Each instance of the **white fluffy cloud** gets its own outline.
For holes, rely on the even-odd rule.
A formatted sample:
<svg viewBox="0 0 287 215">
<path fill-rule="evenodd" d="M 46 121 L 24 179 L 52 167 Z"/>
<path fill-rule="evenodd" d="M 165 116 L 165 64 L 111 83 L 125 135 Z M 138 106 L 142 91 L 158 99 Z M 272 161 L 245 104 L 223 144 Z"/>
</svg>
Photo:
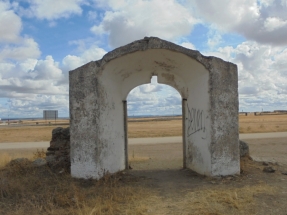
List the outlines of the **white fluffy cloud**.
<svg viewBox="0 0 287 215">
<path fill-rule="evenodd" d="M 264 25 L 265 29 L 270 32 L 275 30 L 279 28 L 281 28 L 287 25 L 287 20 L 283 20 L 277 17 L 269 17 L 265 20 Z"/>
<path fill-rule="evenodd" d="M 67 95 L 67 86 L 62 86 L 57 83 L 64 78 L 61 70 L 59 69 L 57 64 L 51 56 L 47 56 L 45 60 L 33 60 L 31 59 L 18 64 L 7 63 L 5 64 L 0 64 L 0 69 L 5 66 L 6 70 L 1 74 L 0 85 L 0 96 L 8 98 L 29 98 L 34 95 L 40 94 L 57 95 Z"/>
<path fill-rule="evenodd" d="M 43 110 L 58 110 L 59 114 L 59 116 L 67 116 L 68 111 L 68 104 L 69 100 L 68 96 L 50 95 L 35 95 L 27 99 L 19 99 L 15 98 L 7 100 L 8 101 L 4 104 L 0 105 L 0 114 L 3 118 L 7 118 L 9 114 L 10 119 L 11 118 L 26 117 L 24 118 L 32 117 L 30 118 L 42 116 Z"/>
<path fill-rule="evenodd" d="M 26 0 L 26 2 L 30 5 L 26 8 L 25 8 L 18 6 L 18 10 L 20 14 L 25 15 L 29 17 L 35 17 L 39 19 L 44 19 L 52 21 L 53 20 L 61 18 L 67 18 L 72 15 L 79 15 L 83 12 L 82 11 L 81 5 L 85 3 L 85 0 L 60 0 L 55 2 L 54 0 Z"/>
<path fill-rule="evenodd" d="M 277 45 L 287 44 L 287 5 L 285 0 L 274 0 L 270 1 L 256 0 L 235 0 L 231 1 L 227 0 L 217 0 L 219 1 L 208 0 L 204 1 L 200 0 L 196 0 L 191 2 L 191 7 L 196 8 L 198 15 L 221 30 L 235 32 L 241 34 L 247 38 L 262 43 Z"/>
<path fill-rule="evenodd" d="M 37 58 L 39 57 L 41 53 L 39 49 L 38 44 L 31 38 L 20 38 L 18 43 L 16 44 L 10 44 L 2 45 L 2 49 L 0 49 L 0 62 L 6 60 L 17 60 L 19 61 L 24 60 L 28 58 Z M 1 44 L 0 46 L 1 48 Z"/>
<path fill-rule="evenodd" d="M 182 46 L 189 49 L 195 50 L 196 49 L 195 45 L 189 42 L 184 42 L 180 44 Z"/>
<path fill-rule="evenodd" d="M 89 49 L 85 50 L 78 56 L 72 55 L 68 55 L 64 58 L 62 62 L 64 71 L 68 71 L 74 69 L 91 61 L 99 60 L 101 58 L 107 53 L 105 50 L 94 45 L 92 45 Z"/>
<path fill-rule="evenodd" d="M 12 8 L 14 7 L 7 1 L 3 1 L 5 2 L 0 2 L 0 63 L 9 60 L 24 60 L 28 58 L 36 58 L 40 56 L 40 51 L 38 45 L 34 40 L 34 39 L 27 36 L 23 37 L 20 35 L 22 28 L 22 22 L 20 17 L 13 12 Z"/>
<path fill-rule="evenodd" d="M 79 54 L 78 56 L 74 55 L 69 55 L 64 58 L 61 63 L 55 61 L 52 56 L 47 56 L 44 60 L 30 58 L 18 61 L 18 63 L 8 62 L 8 61 L 0 63 L 0 98 L 10 98 L 11 102 L 9 104 L 11 107 L 10 116 L 37 116 L 41 115 L 43 109 L 56 109 L 62 111 L 62 115 L 68 115 L 68 71 L 76 68 L 92 60 L 96 60 L 102 57 L 106 52 L 106 51 L 93 45 L 91 48 Z M 0 114 L 7 116 L 9 108 L 6 105 Z"/>
<path fill-rule="evenodd" d="M 153 77 L 150 84 L 145 84 L 135 88 L 130 92 L 127 99 L 128 103 L 128 113 L 130 116 L 135 115 L 157 115 L 170 114 L 168 115 L 177 114 L 181 114 L 181 96 L 174 88 L 167 85 L 162 84 L 158 84 L 155 77 Z"/>
<path fill-rule="evenodd" d="M 18 41 L 20 32 L 22 27 L 22 23 L 20 18 L 15 14 L 13 10 L 9 9 L 11 8 L 11 5 L 7 2 L 0 2 L 0 43 L 3 42 L 16 42 Z"/>
<path fill-rule="evenodd" d="M 175 40 L 190 33 L 194 25 L 198 22 L 185 7 L 174 0 L 160 1 L 162 0 L 151 0 L 147 1 L 141 0 L 133 1 L 125 0 L 117 1 L 112 0 L 108 1 L 99 1 L 110 9 L 106 11 L 100 24 L 92 27 L 90 30 L 96 34 L 101 34 L 108 33 L 110 45 L 113 47 L 117 47 L 128 43 L 138 39 L 141 39 L 146 36 L 155 36 L 170 40 Z"/>
<path fill-rule="evenodd" d="M 240 107 L 245 109 L 261 111 L 260 107 L 264 107 L 272 110 L 280 108 L 286 109 L 287 103 L 287 65 L 286 61 L 287 57 L 287 47 L 273 47 L 270 45 L 264 45 L 254 42 L 244 42 L 240 44 L 235 48 L 230 47 L 220 48 L 215 52 L 204 53 L 207 55 L 214 55 L 237 64 L 239 75 L 239 81 Z"/>
</svg>

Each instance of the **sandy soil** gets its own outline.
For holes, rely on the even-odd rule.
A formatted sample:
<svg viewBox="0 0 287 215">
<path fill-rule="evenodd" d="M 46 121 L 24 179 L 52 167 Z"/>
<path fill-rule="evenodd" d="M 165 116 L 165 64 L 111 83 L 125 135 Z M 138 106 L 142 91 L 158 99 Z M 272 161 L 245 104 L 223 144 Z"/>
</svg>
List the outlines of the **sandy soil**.
<svg viewBox="0 0 287 215">
<path fill-rule="evenodd" d="M 183 157 L 182 150 L 182 143 L 164 143 L 166 144 L 129 145 L 129 157 L 131 166 L 135 166 L 136 169 L 167 169 L 182 168 L 182 161 Z M 250 155 L 254 161 L 263 161 L 282 164 L 287 165 L 287 138 L 271 138 L 269 139 L 255 139 L 243 140 L 249 144 L 250 151 Z M 144 163 L 140 162 L 144 160 Z"/>
<path fill-rule="evenodd" d="M 249 145 L 250 150 L 250 154 L 254 160 L 259 161 L 266 161 L 275 163 L 276 162 L 282 164 L 286 164 L 287 166 L 287 139 L 285 138 L 269 138 L 267 139 L 254 139 L 246 140 L 246 141 Z"/>
<path fill-rule="evenodd" d="M 285 138 L 279 138 L 277 139 L 271 139 L 257 140 L 259 139 L 246 140 L 249 144 L 251 157 L 261 161 L 257 162 L 247 159 L 242 160 L 242 175 L 233 177 L 224 177 L 212 178 L 201 176 L 192 171 L 182 169 L 182 144 L 130 145 L 129 148 L 130 166 L 133 168 L 126 173 L 131 177 L 140 178 L 139 182 L 140 186 L 151 187 L 159 191 L 164 214 L 177 214 L 180 209 L 179 205 L 187 199 L 184 198 L 189 198 L 191 192 L 201 192 L 204 197 L 208 196 L 210 192 L 219 192 L 223 190 L 231 190 L 238 195 L 244 195 L 253 189 L 259 189 L 260 186 L 264 191 L 257 193 L 251 193 L 252 198 L 246 202 L 246 207 L 238 206 L 237 210 L 233 210 L 230 204 L 230 211 L 218 208 L 210 209 L 209 207 L 215 199 L 210 199 L 205 208 L 194 208 L 194 211 L 186 214 L 282 214 L 287 215 L 287 176 L 281 173 L 287 173 L 287 142 Z M 276 170 L 275 173 L 266 173 L 261 170 L 265 167 L 261 162 L 266 161 Z M 151 211 L 156 209 L 151 207 Z"/>
</svg>

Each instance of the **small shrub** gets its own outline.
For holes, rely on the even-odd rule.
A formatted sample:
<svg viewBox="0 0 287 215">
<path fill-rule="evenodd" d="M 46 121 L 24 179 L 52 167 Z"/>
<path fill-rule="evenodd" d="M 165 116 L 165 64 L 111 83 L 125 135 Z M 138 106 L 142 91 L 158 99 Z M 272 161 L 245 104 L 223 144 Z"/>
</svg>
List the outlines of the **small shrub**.
<svg viewBox="0 0 287 215">
<path fill-rule="evenodd" d="M 34 159 L 41 158 L 45 158 L 46 157 L 46 153 L 43 149 L 39 150 L 37 148 L 37 151 L 33 153 L 33 157 Z"/>
</svg>

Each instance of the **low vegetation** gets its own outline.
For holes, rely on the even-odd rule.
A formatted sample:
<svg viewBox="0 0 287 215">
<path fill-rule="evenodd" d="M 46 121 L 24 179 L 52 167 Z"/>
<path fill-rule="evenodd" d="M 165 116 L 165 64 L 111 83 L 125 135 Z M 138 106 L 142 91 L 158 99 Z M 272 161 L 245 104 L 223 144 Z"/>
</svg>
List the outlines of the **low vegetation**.
<svg viewBox="0 0 287 215">
<path fill-rule="evenodd" d="M 128 134 L 129 138 L 150 137 L 157 137 L 180 136 L 182 135 L 182 121 L 180 117 L 173 117 L 168 118 L 152 118 L 130 119 L 128 125 Z M 46 141 L 50 141 L 51 137 L 51 133 L 53 129 L 60 126 L 63 127 L 68 127 L 68 121 L 64 122 L 64 120 L 61 125 L 53 125 L 47 126 L 43 125 L 16 126 L 0 126 L 0 142 L 29 142 Z M 287 131 L 287 114 L 283 115 L 277 115 L 247 116 L 239 116 L 239 133 L 249 133 L 272 132 L 280 132 Z M 22 124 L 25 124 L 24 120 Z"/>
<path fill-rule="evenodd" d="M 8 166 L 0 170 L 0 214 L 4 215 L 23 214 L 37 215 L 40 214 L 62 214 L 60 215 L 70 214 L 142 214 L 147 211 L 146 206 L 138 203 L 151 201 L 150 196 L 153 191 L 143 189 L 132 184 L 123 182 L 120 174 L 112 176 L 107 176 L 103 179 L 98 181 L 94 180 L 79 180 L 71 178 L 68 173 L 57 174 L 50 171 L 48 167 L 33 167 L 28 163 L 21 164 L 12 166 Z"/>
<path fill-rule="evenodd" d="M 56 214 L 66 215 L 70 214 L 83 215 L 125 214 L 129 215 L 140 214 L 201 214 L 205 215 L 210 214 L 254 214 L 254 206 L 256 202 L 255 196 L 262 195 L 272 195 L 274 192 L 274 188 L 263 183 L 255 185 L 237 188 L 232 186 L 226 187 L 216 187 L 211 189 L 204 185 L 209 179 L 203 179 L 203 183 L 196 188 L 187 191 L 182 196 L 175 192 L 176 199 L 172 196 L 165 196 L 156 188 L 148 186 L 143 179 L 129 174 L 128 172 L 123 172 L 113 175 L 108 175 L 100 180 L 88 180 L 74 179 L 67 173 L 53 173 L 47 166 L 41 167 L 32 167 L 31 161 L 18 163 L 9 164 L 0 169 L 0 215 L 21 215 L 28 214 L 32 215 L 45 214 L 49 215 Z M 39 151 L 33 155 L 40 155 Z M 133 158 L 140 162 L 141 159 Z"/>
</svg>

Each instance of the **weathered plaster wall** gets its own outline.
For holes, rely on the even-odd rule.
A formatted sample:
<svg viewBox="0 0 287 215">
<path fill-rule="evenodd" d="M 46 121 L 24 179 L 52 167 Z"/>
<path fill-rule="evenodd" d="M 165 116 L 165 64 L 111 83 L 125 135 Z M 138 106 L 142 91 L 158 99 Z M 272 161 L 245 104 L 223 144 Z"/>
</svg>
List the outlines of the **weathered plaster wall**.
<svg viewBox="0 0 287 215">
<path fill-rule="evenodd" d="M 204 68 L 198 68 L 198 74 L 192 78 L 189 84 L 189 94 L 188 98 L 186 102 L 186 129 L 187 140 L 186 144 L 187 160 L 186 166 L 202 174 L 210 175 L 211 169 L 211 154 L 210 150 L 211 136 L 211 127 L 210 114 L 211 114 L 209 98 L 209 87 L 208 83 L 209 79 L 209 75 L 208 71 Z"/>
<path fill-rule="evenodd" d="M 125 169 L 125 149 L 124 108 L 123 104 L 129 92 L 135 87 L 145 83 L 149 83 L 152 76 L 158 76 L 158 82 L 172 86 L 179 92 L 184 100 L 185 120 L 184 118 L 185 130 L 184 134 L 186 166 L 202 174 L 209 175 L 221 175 L 239 173 L 238 129 L 237 114 L 238 103 L 237 90 L 237 71 L 236 66 L 216 58 L 202 56 L 199 52 L 187 49 L 157 38 L 146 38 L 115 50 L 104 56 L 102 60 L 90 63 L 70 72 L 70 100 L 71 134 L 71 172 L 74 177 L 87 178 L 101 178 L 106 172 L 113 173 Z M 231 78 L 231 82 L 226 81 Z"/>
<path fill-rule="evenodd" d="M 221 59 L 215 58 L 210 59 L 211 68 L 210 66 L 210 78 L 209 82 L 210 88 L 211 118 L 211 147 L 210 149 L 212 153 L 211 162 L 212 168 L 211 175 L 222 175 L 235 174 L 239 173 L 240 163 L 239 143 L 234 140 L 238 140 L 238 89 L 238 81 L 237 66 L 231 63 L 227 63 Z"/>
</svg>

